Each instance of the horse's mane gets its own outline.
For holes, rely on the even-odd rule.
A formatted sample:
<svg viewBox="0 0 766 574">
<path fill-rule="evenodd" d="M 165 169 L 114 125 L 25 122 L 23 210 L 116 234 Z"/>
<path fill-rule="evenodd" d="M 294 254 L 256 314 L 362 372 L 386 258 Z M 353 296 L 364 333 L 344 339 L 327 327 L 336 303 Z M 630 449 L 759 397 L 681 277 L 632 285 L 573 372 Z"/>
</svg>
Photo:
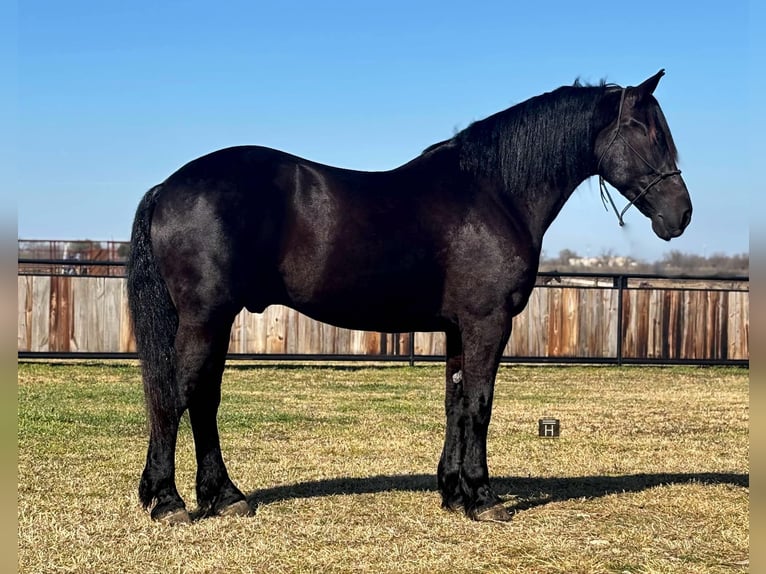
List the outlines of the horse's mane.
<svg viewBox="0 0 766 574">
<path fill-rule="evenodd" d="M 453 138 L 460 147 L 461 168 L 480 174 L 501 174 L 506 189 L 513 193 L 517 190 L 526 190 L 538 183 L 545 182 L 564 185 L 576 179 L 583 171 L 584 163 L 593 161 L 593 147 L 597 133 L 599 103 L 606 92 L 616 88 L 603 83 L 598 86 L 583 86 L 577 81 L 574 86 L 565 86 L 533 98 L 472 124 Z"/>
<path fill-rule="evenodd" d="M 565 86 L 532 98 L 472 124 L 449 139 L 435 143 L 424 150 L 422 156 L 447 148 L 458 148 L 461 168 L 477 175 L 495 177 L 501 175 L 505 187 L 510 193 L 533 192 L 535 185 L 546 182 L 559 186 L 569 184 L 578 177 L 593 159 L 593 148 L 598 131 L 615 119 L 621 86 L 601 80 L 597 85 L 584 84 L 577 78 L 572 86 Z M 650 134 L 656 140 L 660 139 L 676 160 L 677 151 L 662 111 L 656 101 L 648 115 Z M 604 99 L 607 94 L 614 94 L 614 98 Z"/>
</svg>

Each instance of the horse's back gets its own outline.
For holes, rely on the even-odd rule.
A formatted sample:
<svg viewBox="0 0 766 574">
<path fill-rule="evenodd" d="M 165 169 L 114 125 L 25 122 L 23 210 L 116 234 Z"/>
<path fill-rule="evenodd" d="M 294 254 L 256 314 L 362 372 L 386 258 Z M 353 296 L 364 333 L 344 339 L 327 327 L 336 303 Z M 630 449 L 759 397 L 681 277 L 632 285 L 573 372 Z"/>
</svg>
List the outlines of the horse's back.
<svg viewBox="0 0 766 574">
<path fill-rule="evenodd" d="M 266 147 L 247 146 L 220 150 L 190 162 L 164 181 L 152 228 L 153 242 L 163 273 L 176 300 L 194 309 L 204 305 L 229 305 L 258 311 L 273 303 L 282 303 L 338 324 L 362 321 L 371 301 L 391 301 L 390 313 L 375 313 L 383 319 L 392 316 L 394 304 L 406 312 L 433 315 L 440 301 L 442 277 L 438 255 L 443 249 L 437 244 L 440 233 L 430 214 L 439 208 L 427 189 L 429 180 L 406 171 L 366 172 L 330 167 Z"/>
</svg>

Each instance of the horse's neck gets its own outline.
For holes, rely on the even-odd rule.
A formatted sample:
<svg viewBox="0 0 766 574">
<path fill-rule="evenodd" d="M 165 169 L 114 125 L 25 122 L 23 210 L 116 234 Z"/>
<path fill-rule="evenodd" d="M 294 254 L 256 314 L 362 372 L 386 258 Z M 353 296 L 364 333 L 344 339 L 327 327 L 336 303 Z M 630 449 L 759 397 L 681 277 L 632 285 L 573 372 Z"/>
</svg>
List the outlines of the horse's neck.
<svg viewBox="0 0 766 574">
<path fill-rule="evenodd" d="M 578 169 L 569 172 L 568 176 L 549 180 L 541 180 L 523 188 L 510 190 L 505 189 L 500 193 L 509 203 L 509 209 L 523 221 L 529 231 L 530 237 L 537 248 L 541 249 L 544 234 L 556 218 L 577 187 L 587 179 L 596 173 L 591 161 L 582 160 Z M 498 187 L 503 185 L 498 182 Z"/>
<path fill-rule="evenodd" d="M 474 124 L 455 138 L 460 144 L 461 167 L 476 176 L 484 177 L 495 186 L 497 193 L 507 201 L 509 210 L 525 223 L 535 244 L 541 246 L 543 236 L 577 186 L 596 172 L 596 161 L 594 155 L 595 135 L 605 127 L 606 118 L 601 104 L 604 92 L 586 90 L 582 92 L 554 92 L 531 100 Z"/>
<path fill-rule="evenodd" d="M 581 177 L 569 182 L 565 185 L 548 183 L 541 183 L 540 192 L 534 195 L 530 200 L 514 202 L 521 209 L 531 236 L 536 245 L 541 247 L 544 234 L 559 214 L 565 204 L 579 185 L 593 174 L 589 170 L 585 170 Z"/>
<path fill-rule="evenodd" d="M 557 146 L 552 150 L 554 156 L 562 157 L 566 160 L 553 172 L 543 172 L 535 182 L 531 180 L 525 185 L 519 185 L 512 189 L 505 189 L 504 194 L 512 201 L 515 208 L 519 210 L 526 222 L 535 245 L 541 246 L 544 234 L 556 218 L 577 187 L 590 177 L 597 174 L 595 154 L 595 135 L 606 127 L 604 118 L 596 119 L 597 114 L 594 109 L 594 117 L 589 124 L 583 123 L 581 130 L 570 133 L 565 137 L 570 138 L 566 143 L 563 136 L 551 138 L 552 145 Z M 505 185 L 502 181 L 498 185 Z"/>
</svg>

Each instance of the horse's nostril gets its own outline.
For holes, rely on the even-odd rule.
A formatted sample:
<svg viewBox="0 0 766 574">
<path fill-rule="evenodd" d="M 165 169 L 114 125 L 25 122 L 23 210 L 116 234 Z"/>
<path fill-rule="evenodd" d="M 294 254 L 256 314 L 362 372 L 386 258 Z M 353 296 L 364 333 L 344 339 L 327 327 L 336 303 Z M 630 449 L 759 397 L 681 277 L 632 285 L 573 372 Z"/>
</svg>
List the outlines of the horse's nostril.
<svg viewBox="0 0 766 574">
<path fill-rule="evenodd" d="M 689 224 L 691 220 L 691 216 L 692 212 L 691 208 L 688 208 L 683 214 L 681 220 L 681 229 L 686 228 Z"/>
</svg>

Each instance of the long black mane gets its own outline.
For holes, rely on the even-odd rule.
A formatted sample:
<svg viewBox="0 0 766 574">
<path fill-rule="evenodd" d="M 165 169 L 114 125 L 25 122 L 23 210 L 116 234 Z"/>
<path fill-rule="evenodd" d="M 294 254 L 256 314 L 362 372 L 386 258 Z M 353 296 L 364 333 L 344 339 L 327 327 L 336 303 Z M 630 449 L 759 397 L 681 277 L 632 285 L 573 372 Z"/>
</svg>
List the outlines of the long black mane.
<svg viewBox="0 0 766 574">
<path fill-rule="evenodd" d="M 603 113 L 599 104 L 607 91 L 618 91 L 612 86 L 574 86 L 563 87 L 530 99 L 472 124 L 452 138 L 459 147 L 461 167 L 480 176 L 500 175 L 507 191 L 511 193 L 527 190 L 542 182 L 563 186 L 576 179 L 593 161 L 593 147 L 597 133 L 609 120 L 596 116 Z"/>
</svg>

